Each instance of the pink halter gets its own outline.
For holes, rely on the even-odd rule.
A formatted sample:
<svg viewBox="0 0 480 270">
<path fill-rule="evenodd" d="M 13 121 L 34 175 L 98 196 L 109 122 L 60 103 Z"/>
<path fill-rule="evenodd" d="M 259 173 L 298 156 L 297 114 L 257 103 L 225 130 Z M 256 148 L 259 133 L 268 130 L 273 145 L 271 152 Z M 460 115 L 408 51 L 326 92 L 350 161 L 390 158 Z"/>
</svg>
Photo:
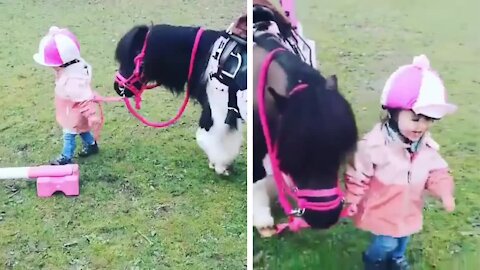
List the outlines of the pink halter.
<svg viewBox="0 0 480 270">
<path fill-rule="evenodd" d="M 289 216 L 289 222 L 277 225 L 277 233 L 279 233 L 288 227 L 291 231 L 296 232 L 301 229 L 310 227 L 300 216 L 304 213 L 305 209 L 320 211 L 326 211 L 331 210 L 339 206 L 343 200 L 343 193 L 339 186 L 331 189 L 317 190 L 313 190 L 307 189 L 301 190 L 296 187 L 292 179 L 290 178 L 292 185 L 290 188 L 285 181 L 284 175 L 280 170 L 276 147 L 272 142 L 267 120 L 264 95 L 267 79 L 269 66 L 273 60 L 276 53 L 282 51 L 287 51 L 282 48 L 277 48 L 269 53 L 263 63 L 260 71 L 259 80 L 257 88 L 257 94 L 260 120 L 261 122 L 271 163 L 280 203 L 284 210 L 285 214 Z M 337 199 L 327 202 L 309 202 L 303 197 L 326 197 L 338 195 Z M 309 86 L 306 84 L 299 84 L 290 92 L 290 96 L 303 90 Z M 297 208 L 293 209 L 287 197 L 295 199 Z M 341 217 L 346 216 L 346 211 L 342 211 Z"/>
<path fill-rule="evenodd" d="M 141 107 L 141 103 L 142 99 L 141 96 L 145 90 L 151 89 L 157 87 L 157 84 L 149 84 L 146 82 L 142 82 L 143 75 L 140 71 L 141 65 L 145 56 L 145 52 L 147 47 L 147 43 L 150 32 L 149 30 L 146 36 L 141 52 L 134 58 L 135 68 L 131 76 L 127 79 L 122 76 L 119 72 L 116 73 L 115 80 L 120 86 L 127 88 L 132 91 L 135 96 L 136 109 L 139 110 Z M 157 128 L 161 128 L 170 126 L 176 122 L 183 114 L 188 104 L 190 91 L 190 81 L 194 66 L 196 53 L 199 46 L 201 36 L 204 31 L 201 27 L 197 32 L 192 50 L 189 68 L 186 91 L 184 100 L 176 116 L 165 122 L 161 122 L 157 123 L 149 121 L 145 118 L 133 108 L 128 98 L 124 98 L 124 101 L 129 111 L 139 120 L 146 125 Z M 138 82 L 142 83 L 140 89 L 134 85 Z"/>
</svg>

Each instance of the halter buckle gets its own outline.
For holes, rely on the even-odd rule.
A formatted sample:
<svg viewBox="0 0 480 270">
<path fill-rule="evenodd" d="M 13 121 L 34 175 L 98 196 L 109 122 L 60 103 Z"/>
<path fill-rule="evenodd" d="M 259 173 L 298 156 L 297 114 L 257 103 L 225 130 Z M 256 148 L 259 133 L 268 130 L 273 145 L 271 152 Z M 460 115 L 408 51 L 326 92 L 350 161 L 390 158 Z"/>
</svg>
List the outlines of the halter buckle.
<svg viewBox="0 0 480 270">
<path fill-rule="evenodd" d="M 304 216 L 303 215 L 305 212 L 305 208 L 295 208 L 297 209 L 293 209 L 290 214 L 291 215 L 298 217 Z"/>
</svg>

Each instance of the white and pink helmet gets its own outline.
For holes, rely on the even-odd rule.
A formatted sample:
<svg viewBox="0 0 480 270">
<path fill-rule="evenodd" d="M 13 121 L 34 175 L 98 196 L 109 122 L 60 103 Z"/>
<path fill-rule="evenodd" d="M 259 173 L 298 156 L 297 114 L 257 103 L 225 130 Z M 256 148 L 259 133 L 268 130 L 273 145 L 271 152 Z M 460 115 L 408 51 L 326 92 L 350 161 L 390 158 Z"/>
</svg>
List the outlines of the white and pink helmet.
<svg viewBox="0 0 480 270">
<path fill-rule="evenodd" d="M 39 46 L 38 53 L 34 54 L 33 57 L 36 62 L 41 65 L 53 67 L 57 67 L 79 58 L 80 58 L 80 46 L 78 41 L 75 35 L 65 28 L 59 28 L 55 26 L 51 26 L 49 30 L 48 34 L 41 39 Z"/>
<path fill-rule="evenodd" d="M 431 69 L 429 59 L 424 55 L 414 57 L 412 64 L 399 67 L 396 71 L 391 74 L 384 87 L 381 98 L 381 105 L 387 108 L 396 109 L 403 109 L 412 110 L 417 114 L 421 114 L 432 118 L 439 119 L 448 114 L 454 113 L 457 109 L 457 106 L 447 102 L 447 96 L 445 87 L 437 72 Z"/>
</svg>

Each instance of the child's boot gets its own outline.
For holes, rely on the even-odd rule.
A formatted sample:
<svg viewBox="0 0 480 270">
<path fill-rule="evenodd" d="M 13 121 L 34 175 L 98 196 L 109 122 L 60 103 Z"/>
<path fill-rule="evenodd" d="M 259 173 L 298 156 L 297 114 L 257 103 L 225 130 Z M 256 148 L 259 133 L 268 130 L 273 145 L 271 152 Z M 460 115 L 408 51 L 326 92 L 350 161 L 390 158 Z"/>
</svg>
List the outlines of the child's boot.
<svg viewBox="0 0 480 270">
<path fill-rule="evenodd" d="M 367 257 L 365 253 L 363 253 L 363 256 L 364 270 L 389 270 L 388 266 L 387 261 L 383 260 L 373 260 Z"/>
<path fill-rule="evenodd" d="M 96 154 L 99 152 L 99 148 L 97 142 L 94 142 L 94 144 L 86 146 L 85 144 L 82 149 L 79 153 L 79 157 L 87 157 L 91 155 Z"/>
<path fill-rule="evenodd" d="M 72 159 L 65 157 L 67 156 L 61 155 L 55 159 L 50 162 L 50 165 L 63 165 L 70 164 L 72 163 Z"/>
<path fill-rule="evenodd" d="M 400 258 L 392 258 L 390 261 L 390 269 L 393 270 L 409 270 L 410 268 L 410 266 L 406 258 L 404 257 Z"/>
</svg>

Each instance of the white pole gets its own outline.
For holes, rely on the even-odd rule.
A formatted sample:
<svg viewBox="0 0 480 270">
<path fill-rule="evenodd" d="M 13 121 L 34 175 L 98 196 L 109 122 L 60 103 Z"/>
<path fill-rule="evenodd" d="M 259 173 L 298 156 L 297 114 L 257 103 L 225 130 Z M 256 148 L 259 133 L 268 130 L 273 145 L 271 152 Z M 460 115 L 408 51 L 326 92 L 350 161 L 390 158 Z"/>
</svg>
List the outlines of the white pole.
<svg viewBox="0 0 480 270">
<path fill-rule="evenodd" d="M 0 179 L 16 179 L 20 178 L 25 179 L 25 178 L 29 179 L 28 174 L 29 167 L 14 167 L 10 168 L 0 168 Z"/>
</svg>

